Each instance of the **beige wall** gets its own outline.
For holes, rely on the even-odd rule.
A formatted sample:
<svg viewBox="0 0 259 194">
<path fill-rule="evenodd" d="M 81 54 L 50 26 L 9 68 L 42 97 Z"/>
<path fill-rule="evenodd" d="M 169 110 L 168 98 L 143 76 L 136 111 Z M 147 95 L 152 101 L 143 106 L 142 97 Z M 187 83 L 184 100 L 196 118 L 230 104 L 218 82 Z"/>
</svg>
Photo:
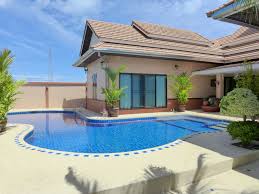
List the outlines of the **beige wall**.
<svg viewBox="0 0 259 194">
<path fill-rule="evenodd" d="M 169 75 L 173 73 L 177 73 L 186 72 L 190 73 L 193 71 L 217 66 L 214 64 L 197 62 L 177 61 L 171 60 L 151 59 L 135 57 L 115 56 L 110 56 L 103 59 L 104 63 L 102 64 L 108 64 L 109 67 L 116 68 L 123 64 L 127 66 L 125 73 L 135 73 L 158 74 L 164 74 Z M 193 86 L 190 97 L 193 98 L 201 98 L 216 94 L 216 88 L 210 86 L 210 80 L 216 77 L 202 76 L 196 76 L 192 78 Z M 101 87 L 105 87 L 105 75 L 102 69 L 101 70 L 100 60 L 93 63 L 88 66 L 89 83 L 88 92 L 88 96 L 90 99 L 92 95 L 91 91 L 91 76 L 93 72 L 98 72 L 98 88 L 99 86 L 98 92 L 99 94 L 97 100 L 104 100 L 103 94 L 99 93 Z M 168 98 L 174 98 L 169 89 L 169 83 L 168 86 Z M 178 68 L 175 67 L 177 64 Z"/>
<path fill-rule="evenodd" d="M 102 58 L 101 58 L 92 63 L 87 66 L 88 70 L 87 79 L 88 88 L 87 93 L 87 97 L 91 99 L 93 99 L 93 85 L 92 78 L 93 74 L 97 73 L 97 99 L 100 100 L 104 100 L 104 96 L 102 93 L 102 88 L 106 87 L 106 76 L 104 70 L 102 69 L 102 65 L 105 66 L 108 64 L 106 62 L 100 63 L 105 60 Z"/>
<path fill-rule="evenodd" d="M 27 108 L 31 109 L 36 108 L 47 108 L 47 103 L 49 106 L 49 108 L 70 108 L 85 107 L 86 99 L 86 84 L 82 83 L 46 83 L 39 82 L 35 83 L 29 83 L 21 88 L 22 94 L 18 95 L 18 99 L 14 108 L 17 109 L 22 109 Z M 45 90 L 47 86 L 48 90 Z"/>
<path fill-rule="evenodd" d="M 25 108 L 41 108 L 45 107 L 46 102 L 45 99 L 45 87 L 43 86 L 23 86 L 20 91 L 23 93 L 17 96 L 18 100 L 17 100 L 14 108 L 16 109 Z"/>
</svg>

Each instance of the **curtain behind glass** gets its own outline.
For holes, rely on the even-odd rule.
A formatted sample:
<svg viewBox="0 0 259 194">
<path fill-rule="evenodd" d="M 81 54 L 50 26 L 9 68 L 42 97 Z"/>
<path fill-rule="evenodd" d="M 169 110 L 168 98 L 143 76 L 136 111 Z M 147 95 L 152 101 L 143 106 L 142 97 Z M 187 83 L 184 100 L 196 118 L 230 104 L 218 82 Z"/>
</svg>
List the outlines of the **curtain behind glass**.
<svg viewBox="0 0 259 194">
<path fill-rule="evenodd" d="M 144 106 L 144 82 L 143 77 L 144 76 L 135 74 L 133 75 L 132 76 L 132 93 L 133 91 L 132 97 L 133 95 L 132 101 L 133 99 L 132 103 L 132 107 L 137 108 L 145 107 Z"/>
<path fill-rule="evenodd" d="M 145 75 L 145 107 L 149 108 L 150 107 L 155 107 L 156 105 L 156 77 L 153 75 Z"/>
<path fill-rule="evenodd" d="M 158 75 L 156 77 L 156 107 L 165 107 L 166 105 L 166 98 L 167 100 L 166 93 L 166 76 L 162 76 Z"/>
<path fill-rule="evenodd" d="M 120 102 L 120 108 L 125 109 L 130 109 L 131 107 L 131 93 L 132 95 L 131 90 L 131 75 L 129 74 L 121 74 L 120 77 L 120 88 L 127 88 L 124 91 L 124 95 L 121 97 Z"/>
</svg>

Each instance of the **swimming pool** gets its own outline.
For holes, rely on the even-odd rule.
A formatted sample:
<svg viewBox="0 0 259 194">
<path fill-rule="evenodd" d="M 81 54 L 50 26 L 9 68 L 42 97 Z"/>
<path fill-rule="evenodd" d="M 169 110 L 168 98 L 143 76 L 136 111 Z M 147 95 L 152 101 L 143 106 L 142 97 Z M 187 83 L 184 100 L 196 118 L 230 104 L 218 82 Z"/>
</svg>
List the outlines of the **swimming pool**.
<svg viewBox="0 0 259 194">
<path fill-rule="evenodd" d="M 189 116 L 177 116 L 166 118 L 157 118 L 153 117 L 138 119 L 130 119 L 106 121 L 100 120 L 88 120 L 82 117 L 78 113 L 67 111 L 63 112 L 57 111 L 52 112 L 16 113 L 8 114 L 9 123 L 24 123 L 34 125 L 34 130 L 25 136 L 24 140 L 29 144 L 42 148 L 61 151 L 81 153 L 110 153 L 127 152 L 152 148 L 170 143 L 193 134 L 203 132 L 214 132 L 218 130 L 211 127 L 226 122 L 222 121 L 202 118 Z"/>
</svg>

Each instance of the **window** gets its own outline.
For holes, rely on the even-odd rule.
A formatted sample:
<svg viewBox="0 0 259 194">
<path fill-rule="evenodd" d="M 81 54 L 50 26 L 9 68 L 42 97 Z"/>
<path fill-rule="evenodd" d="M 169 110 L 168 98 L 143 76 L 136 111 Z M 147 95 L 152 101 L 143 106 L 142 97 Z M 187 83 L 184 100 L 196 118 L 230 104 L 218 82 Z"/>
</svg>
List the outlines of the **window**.
<svg viewBox="0 0 259 194">
<path fill-rule="evenodd" d="M 120 88 L 127 88 L 123 91 L 125 95 L 121 97 L 120 104 L 120 108 L 124 109 L 139 108 L 167 107 L 166 106 L 167 98 L 167 84 L 166 75 L 160 75 L 134 74 L 130 74 L 122 73 L 124 74 L 120 74 Z"/>
<path fill-rule="evenodd" d="M 93 85 L 92 84 L 93 92 L 93 99 L 97 99 L 97 73 L 94 73 L 92 76 L 92 83 Z"/>
<path fill-rule="evenodd" d="M 232 77 L 225 77 L 224 80 L 224 95 L 225 95 L 229 92 L 233 90 L 236 86 L 236 83 L 234 78 Z"/>
</svg>

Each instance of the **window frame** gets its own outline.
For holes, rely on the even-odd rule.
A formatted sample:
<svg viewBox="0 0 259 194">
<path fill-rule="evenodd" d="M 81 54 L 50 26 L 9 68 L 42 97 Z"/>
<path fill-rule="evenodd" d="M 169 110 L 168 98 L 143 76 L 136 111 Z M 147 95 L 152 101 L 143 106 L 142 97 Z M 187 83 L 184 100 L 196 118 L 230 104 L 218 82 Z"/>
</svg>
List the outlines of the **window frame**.
<svg viewBox="0 0 259 194">
<path fill-rule="evenodd" d="M 168 89 L 167 86 L 168 83 L 167 76 L 166 74 L 154 74 L 136 73 L 120 73 L 119 76 L 119 88 L 121 88 L 121 75 L 130 75 L 131 77 L 131 98 L 130 96 L 131 102 L 131 107 L 129 108 L 121 108 L 121 106 L 118 107 L 122 110 L 145 109 L 153 109 L 166 108 L 168 107 L 167 98 L 168 100 L 167 95 L 168 94 L 167 89 Z M 145 96 L 144 94 L 143 100 L 144 98 L 144 106 L 142 107 L 133 107 L 133 78 L 132 80 L 133 75 L 139 75 L 144 77 L 143 81 L 144 79 L 145 81 L 145 76 L 155 76 L 155 106 L 153 107 L 146 107 L 145 104 Z M 157 76 L 164 76 L 165 78 L 165 106 L 163 106 L 157 107 L 157 96 L 156 94 L 157 86 L 156 82 Z M 144 92 L 145 90 L 145 82 L 144 85 Z M 120 101 L 119 104 L 120 106 Z M 145 92 L 143 93 L 145 94 Z"/>
</svg>

